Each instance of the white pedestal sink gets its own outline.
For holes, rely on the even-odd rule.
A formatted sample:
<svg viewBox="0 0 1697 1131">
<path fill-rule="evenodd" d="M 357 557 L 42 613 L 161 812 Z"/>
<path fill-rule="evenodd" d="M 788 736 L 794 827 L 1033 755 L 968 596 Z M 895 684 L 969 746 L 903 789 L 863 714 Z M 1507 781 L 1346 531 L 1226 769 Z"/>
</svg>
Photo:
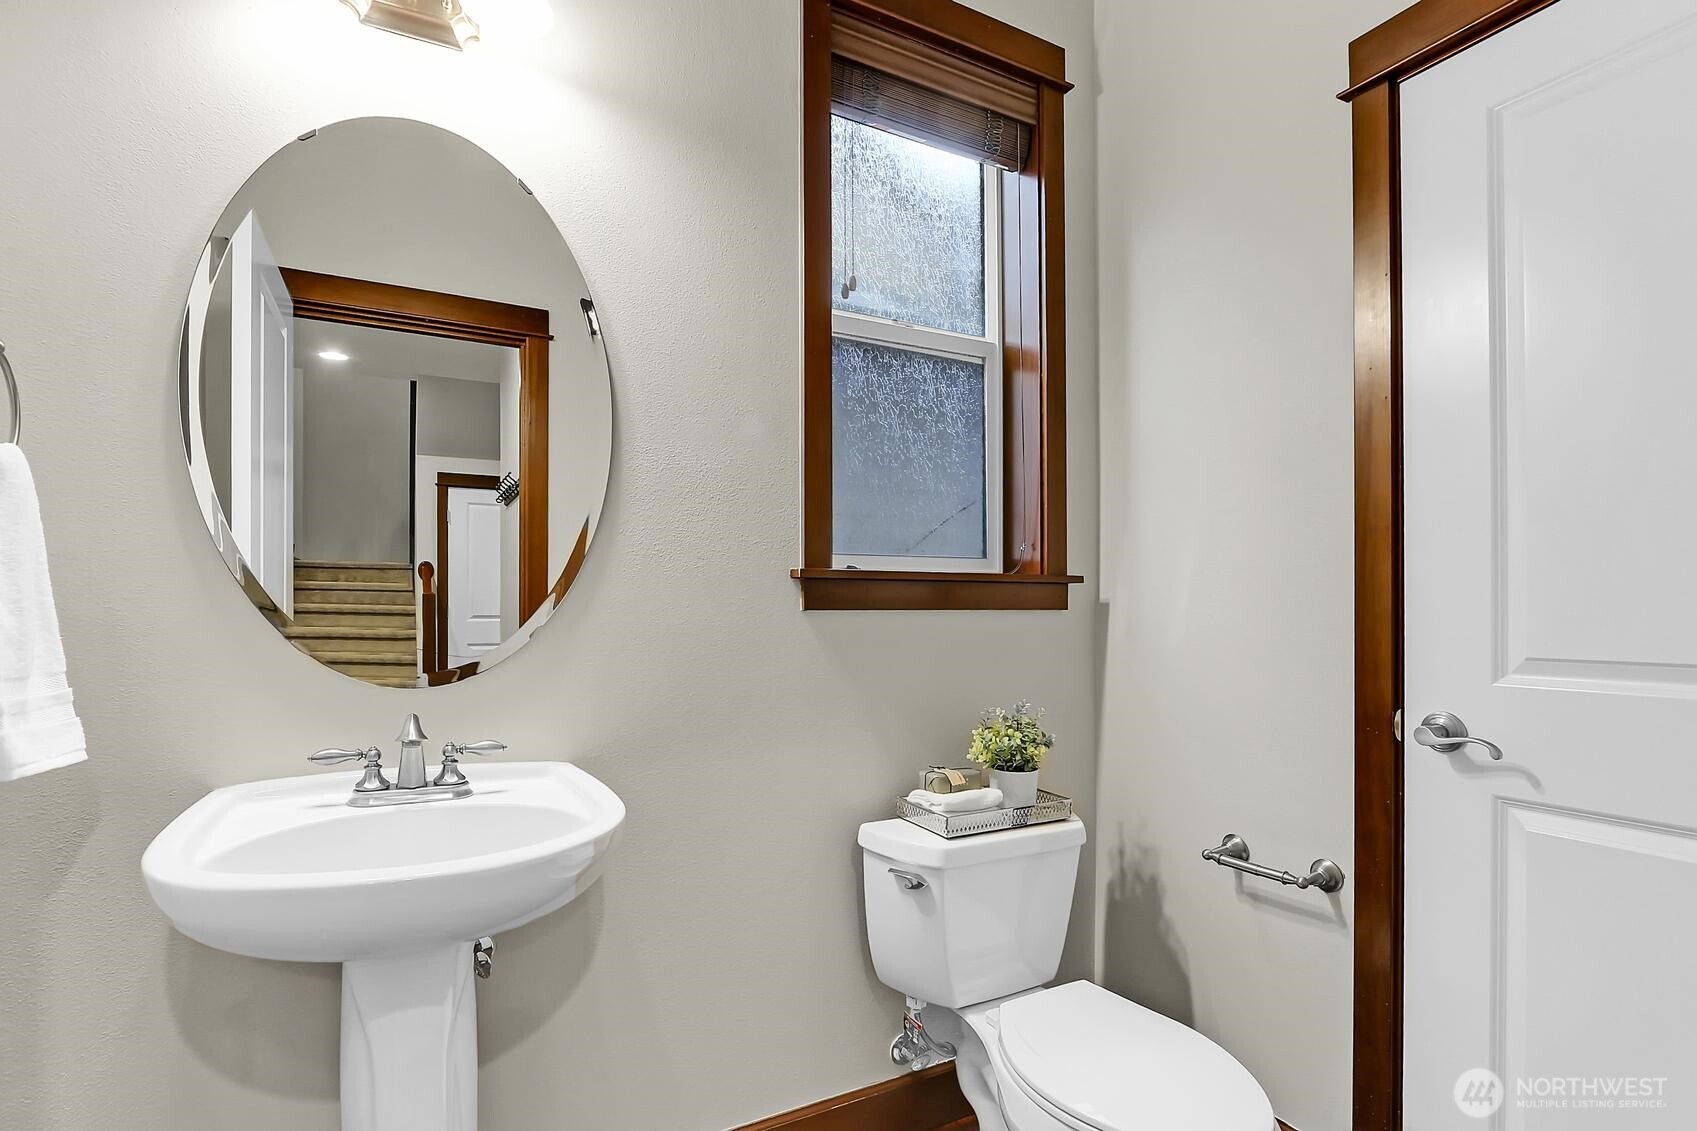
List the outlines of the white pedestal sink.
<svg viewBox="0 0 1697 1131">
<path fill-rule="evenodd" d="M 475 1131 L 477 1062 L 471 940 L 522 925 L 570 902 L 597 878 L 626 813 L 613 791 L 573 764 L 511 763 L 478 767 L 472 797 L 393 807 L 351 808 L 346 803 L 358 773 L 334 773 L 258 782 L 215 790 L 181 814 L 149 845 L 141 864 L 150 895 L 183 934 L 212 947 L 257 958 L 343 964 L 341 1075 L 343 1131 Z"/>
</svg>

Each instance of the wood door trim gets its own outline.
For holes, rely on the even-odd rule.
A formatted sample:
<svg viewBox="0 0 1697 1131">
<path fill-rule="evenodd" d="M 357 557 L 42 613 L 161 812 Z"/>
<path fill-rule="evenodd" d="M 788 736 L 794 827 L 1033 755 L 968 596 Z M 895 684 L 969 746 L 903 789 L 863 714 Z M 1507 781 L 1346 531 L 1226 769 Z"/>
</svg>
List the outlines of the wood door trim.
<svg viewBox="0 0 1697 1131">
<path fill-rule="evenodd" d="M 286 267 L 280 269 L 298 317 L 403 330 L 411 332 L 517 346 L 530 337 L 549 338 L 549 310 Z"/>
<path fill-rule="evenodd" d="M 1353 1126 L 1361 1131 L 1392 1131 L 1401 1127 L 1402 999 L 1402 866 L 1403 792 L 1401 746 L 1391 726 L 1402 688 L 1401 386 L 1395 85 L 1382 82 L 1353 102 L 1355 233 L 1354 495 L 1355 499 L 1355 845 Z"/>
<path fill-rule="evenodd" d="M 1354 40 L 1349 47 L 1349 87 L 1339 96 L 1349 101 L 1376 83 L 1406 79 L 1556 2 L 1552 0 L 1422 0 Z"/>
<path fill-rule="evenodd" d="M 445 472 L 438 472 L 437 483 L 436 619 L 437 671 L 448 671 L 449 569 L 448 538 L 449 489 L 454 488 L 497 490 L 501 481 L 497 475 Z"/>
<path fill-rule="evenodd" d="M 285 267 L 280 269 L 293 301 L 295 317 L 513 347 L 519 352 L 519 619 L 522 625 L 542 604 L 551 591 L 548 571 L 550 314 L 548 310 Z M 438 585 L 445 597 L 445 580 Z"/>
<path fill-rule="evenodd" d="M 1355 770 L 1353 1119 L 1354 1131 L 1400 1131 L 1402 1127 L 1402 1066 L 1404 1042 L 1404 833 L 1403 744 L 1392 726 L 1403 693 L 1403 596 L 1400 101 L 1400 82 L 1549 6 L 1557 0 L 1422 0 L 1350 44 L 1351 87 L 1339 96 L 1352 104 L 1355 334 L 1354 379 L 1355 619 Z"/>
<path fill-rule="evenodd" d="M 485 474 L 440 471 L 437 477 L 437 487 L 456 487 L 474 489 L 499 489 L 500 476 Z"/>
</svg>

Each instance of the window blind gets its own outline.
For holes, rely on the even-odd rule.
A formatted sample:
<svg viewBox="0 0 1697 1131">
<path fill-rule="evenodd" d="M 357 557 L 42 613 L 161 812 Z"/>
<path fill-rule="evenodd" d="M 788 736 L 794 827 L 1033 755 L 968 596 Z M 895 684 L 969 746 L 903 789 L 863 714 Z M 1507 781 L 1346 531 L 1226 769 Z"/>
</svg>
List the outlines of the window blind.
<svg viewBox="0 0 1697 1131">
<path fill-rule="evenodd" d="M 980 105 L 840 55 L 832 56 L 832 96 L 834 113 L 931 145 L 1013 171 L 1024 169 L 1031 149 L 1031 124 L 1007 113 Z"/>
</svg>

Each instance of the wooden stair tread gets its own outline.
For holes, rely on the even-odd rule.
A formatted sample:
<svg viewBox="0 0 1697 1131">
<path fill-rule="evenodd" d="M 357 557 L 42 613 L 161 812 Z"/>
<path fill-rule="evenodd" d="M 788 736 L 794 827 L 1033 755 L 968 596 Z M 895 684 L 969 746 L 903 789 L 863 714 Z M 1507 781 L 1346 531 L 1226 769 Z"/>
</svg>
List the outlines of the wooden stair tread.
<svg viewBox="0 0 1697 1131">
<path fill-rule="evenodd" d="M 415 638 L 415 630 L 411 627 L 402 629 L 392 628 L 371 628 L 355 626 L 310 626 L 293 625 L 283 630 L 284 635 L 292 639 L 344 639 L 367 640 L 405 640 Z"/>
<path fill-rule="evenodd" d="M 363 603 L 320 601 L 297 601 L 294 607 L 296 614 L 347 614 L 384 617 L 413 617 L 416 611 L 411 603 Z"/>
<path fill-rule="evenodd" d="M 341 590 L 355 592 L 412 592 L 413 587 L 407 582 L 397 582 L 347 581 L 335 580 L 297 580 L 295 586 L 296 590 Z"/>
<path fill-rule="evenodd" d="M 411 653 L 394 653 L 349 651 L 314 651 L 308 653 L 321 662 L 333 665 L 341 664 L 379 666 L 393 668 L 397 667 L 416 672 L 417 664 L 416 656 Z"/>
<path fill-rule="evenodd" d="M 353 676 L 363 682 L 377 686 L 399 688 L 416 688 L 420 686 L 417 676 L 399 677 Z"/>
<path fill-rule="evenodd" d="M 374 569 L 411 571 L 412 567 L 406 562 L 330 561 L 295 559 L 295 569 Z"/>
</svg>

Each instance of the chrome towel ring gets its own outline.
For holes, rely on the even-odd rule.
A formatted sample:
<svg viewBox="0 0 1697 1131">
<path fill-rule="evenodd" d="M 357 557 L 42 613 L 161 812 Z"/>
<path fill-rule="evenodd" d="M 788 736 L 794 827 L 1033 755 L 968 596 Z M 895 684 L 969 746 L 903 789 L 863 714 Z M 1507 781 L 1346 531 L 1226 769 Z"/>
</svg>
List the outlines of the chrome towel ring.
<svg viewBox="0 0 1697 1131">
<path fill-rule="evenodd" d="M 6 355 L 4 343 L 0 341 L 0 377 L 5 381 L 10 412 L 10 432 L 9 443 L 17 444 L 21 434 L 21 418 L 18 386 L 13 369 Z"/>
</svg>

